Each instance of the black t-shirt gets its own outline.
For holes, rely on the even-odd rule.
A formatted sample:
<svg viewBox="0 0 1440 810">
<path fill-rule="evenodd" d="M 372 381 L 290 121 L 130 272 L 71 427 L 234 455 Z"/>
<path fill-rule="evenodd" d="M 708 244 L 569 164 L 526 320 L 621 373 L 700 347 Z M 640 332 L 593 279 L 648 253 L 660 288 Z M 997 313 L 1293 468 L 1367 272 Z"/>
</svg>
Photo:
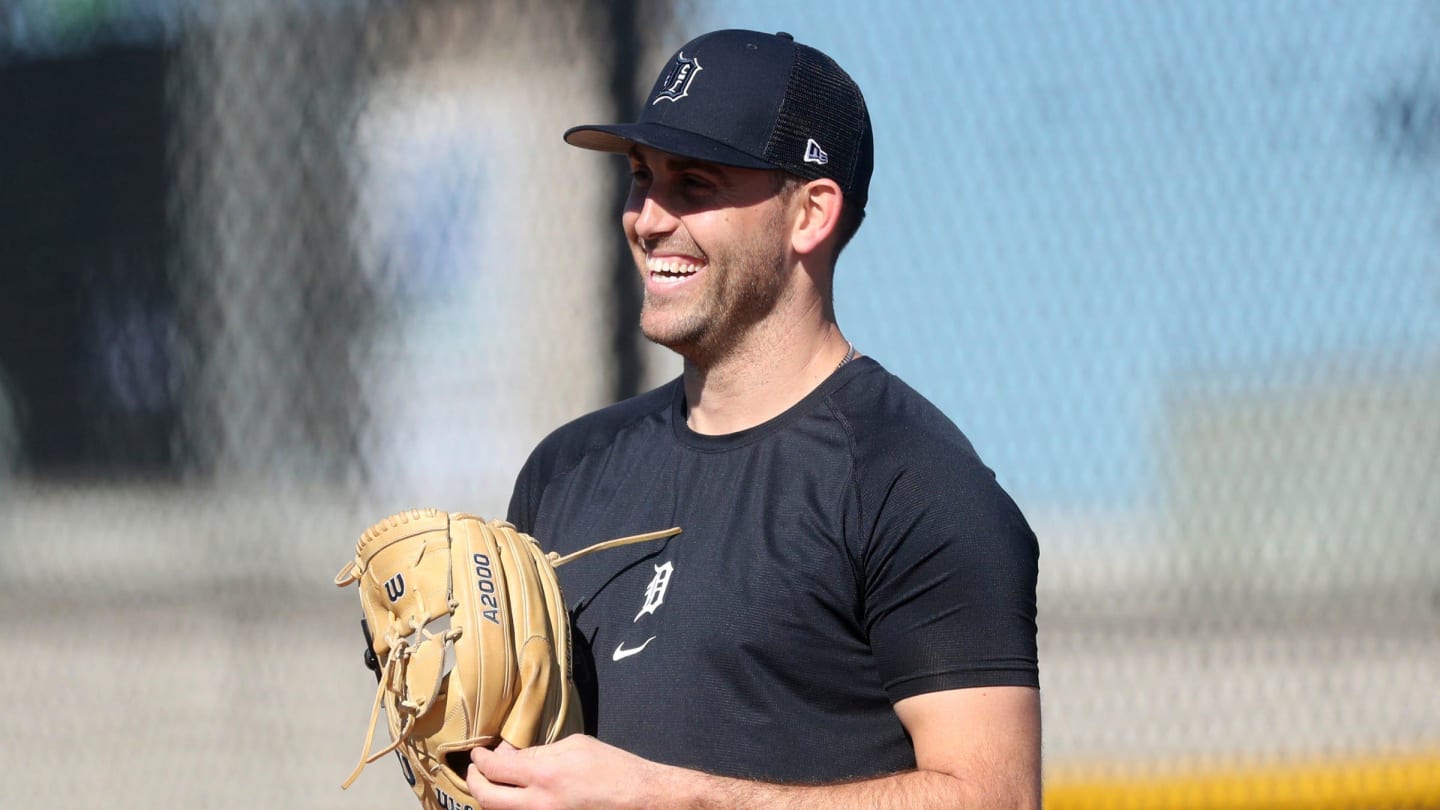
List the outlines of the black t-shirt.
<svg viewBox="0 0 1440 810">
<path fill-rule="evenodd" d="M 564 554 L 603 540 L 677 526 L 684 532 L 670 539 L 598 552 L 561 567 L 558 574 L 572 615 L 575 677 L 585 706 L 588 732 L 645 758 L 725 775 L 774 781 L 811 782 L 870 776 L 915 767 L 912 747 L 893 710 L 893 702 L 921 693 L 962 687 L 1016 685 L 1038 687 L 1035 588 L 1039 547 L 1024 518 L 958 429 L 933 405 L 869 357 L 844 365 L 795 407 L 757 427 L 723 437 L 688 430 L 680 380 L 564 425 L 540 443 L 518 477 L 508 519 L 549 548 Z"/>
</svg>

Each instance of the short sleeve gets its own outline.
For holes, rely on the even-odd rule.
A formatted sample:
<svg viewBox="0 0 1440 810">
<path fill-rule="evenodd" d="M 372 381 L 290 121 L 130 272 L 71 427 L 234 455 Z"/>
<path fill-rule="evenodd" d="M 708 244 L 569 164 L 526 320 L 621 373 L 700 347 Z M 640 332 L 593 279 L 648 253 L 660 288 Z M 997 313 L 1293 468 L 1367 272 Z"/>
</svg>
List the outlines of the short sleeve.
<svg viewBox="0 0 1440 810">
<path fill-rule="evenodd" d="M 1006 685 L 1039 686 L 1036 626 L 1037 539 L 1017 506 L 972 451 L 943 453 L 936 447 L 913 449 L 911 462 L 893 472 L 868 495 L 874 516 L 861 559 L 866 628 L 886 688 L 894 702 L 921 693 L 957 688 Z"/>
</svg>

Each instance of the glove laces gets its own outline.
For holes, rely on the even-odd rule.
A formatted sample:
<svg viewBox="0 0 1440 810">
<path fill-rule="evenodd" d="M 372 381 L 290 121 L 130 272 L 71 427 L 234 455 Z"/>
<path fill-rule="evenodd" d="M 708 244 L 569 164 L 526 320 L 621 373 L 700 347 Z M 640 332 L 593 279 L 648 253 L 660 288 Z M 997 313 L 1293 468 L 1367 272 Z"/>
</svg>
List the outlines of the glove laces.
<svg viewBox="0 0 1440 810">
<path fill-rule="evenodd" d="M 548 553 L 546 557 L 554 567 L 558 567 L 581 557 L 600 551 L 632 544 L 666 538 L 676 535 L 682 532 L 681 527 L 673 527 L 668 529 L 609 540 L 600 542 L 563 556 L 553 551 Z"/>
<path fill-rule="evenodd" d="M 404 699 L 404 689 L 409 662 L 418 646 L 410 643 L 411 636 L 420 636 L 420 644 L 437 639 L 444 647 L 445 655 L 449 654 L 454 641 L 460 637 L 461 629 L 449 627 L 442 632 L 433 632 L 420 620 L 420 616 L 428 615 L 423 603 L 423 594 L 418 594 L 418 614 L 400 626 L 409 626 L 409 632 L 399 637 L 392 629 L 386 636 L 391 648 L 382 670 L 378 675 L 379 680 L 360 760 L 348 778 L 342 784 L 342 789 L 347 789 L 355 781 L 366 766 L 396 750 L 409 736 L 416 721 L 433 705 L 446 671 L 444 666 L 439 666 L 429 699 L 423 703 Z M 381 750 L 371 753 L 380 711 L 387 693 L 394 696 L 394 705 L 401 716 L 398 725 L 392 721 L 393 741 Z M 452 599 L 448 604 L 450 614 L 458 608 L 458 602 Z M 440 618 L 448 619 L 449 612 Z"/>
</svg>

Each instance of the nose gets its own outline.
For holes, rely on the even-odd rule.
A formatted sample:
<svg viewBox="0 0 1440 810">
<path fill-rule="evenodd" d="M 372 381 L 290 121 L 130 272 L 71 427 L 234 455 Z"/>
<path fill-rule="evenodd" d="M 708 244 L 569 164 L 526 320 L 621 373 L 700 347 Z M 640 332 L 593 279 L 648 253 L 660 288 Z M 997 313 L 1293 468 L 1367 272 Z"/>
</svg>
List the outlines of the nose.
<svg viewBox="0 0 1440 810">
<path fill-rule="evenodd" d="M 674 231 L 678 226 L 678 218 L 652 194 L 646 194 L 638 200 L 631 201 L 638 206 L 633 226 L 637 238 L 646 241 L 661 237 Z"/>
</svg>

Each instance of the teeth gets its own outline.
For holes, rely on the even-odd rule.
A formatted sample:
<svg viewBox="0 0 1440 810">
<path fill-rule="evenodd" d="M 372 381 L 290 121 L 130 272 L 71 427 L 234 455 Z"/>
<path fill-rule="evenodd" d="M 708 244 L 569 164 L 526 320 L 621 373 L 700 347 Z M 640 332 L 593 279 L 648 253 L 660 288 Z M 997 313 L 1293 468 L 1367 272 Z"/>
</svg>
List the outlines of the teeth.
<svg viewBox="0 0 1440 810">
<path fill-rule="evenodd" d="M 653 274 L 673 278 L 682 278 L 694 274 L 701 266 L 669 258 L 651 258 L 646 259 L 646 266 L 648 271 Z"/>
</svg>

